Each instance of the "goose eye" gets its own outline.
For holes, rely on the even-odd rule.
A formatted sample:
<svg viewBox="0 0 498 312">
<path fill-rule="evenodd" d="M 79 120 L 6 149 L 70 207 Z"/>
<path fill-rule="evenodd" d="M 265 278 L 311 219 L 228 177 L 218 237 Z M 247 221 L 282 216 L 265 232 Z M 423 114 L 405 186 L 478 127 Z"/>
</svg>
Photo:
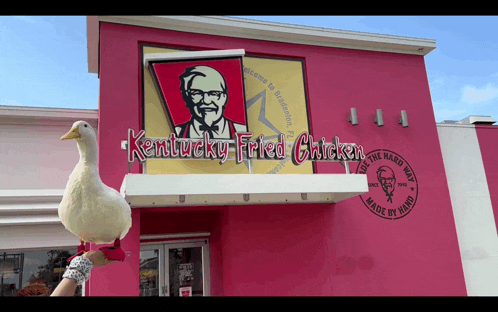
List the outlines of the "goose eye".
<svg viewBox="0 0 498 312">
<path fill-rule="evenodd" d="M 84 127 L 87 127 L 87 124 L 85 124 Z"/>
</svg>

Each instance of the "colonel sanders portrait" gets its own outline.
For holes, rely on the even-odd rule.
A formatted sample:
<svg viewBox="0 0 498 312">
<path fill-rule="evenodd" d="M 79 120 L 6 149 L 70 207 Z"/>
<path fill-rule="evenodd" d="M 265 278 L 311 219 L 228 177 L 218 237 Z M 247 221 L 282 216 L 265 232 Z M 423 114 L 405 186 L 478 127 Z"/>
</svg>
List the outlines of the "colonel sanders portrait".
<svg viewBox="0 0 498 312">
<path fill-rule="evenodd" d="M 187 107 L 190 110 L 192 118 L 187 122 L 179 125 L 175 127 L 175 131 L 178 137 L 183 138 L 203 138 L 204 132 L 208 132 L 211 138 L 220 139 L 233 139 L 235 132 L 247 132 L 247 126 L 242 124 L 235 123 L 224 116 L 224 112 L 229 100 L 227 90 L 228 87 L 222 74 L 213 68 L 206 66 L 195 66 L 186 69 L 184 73 L 179 77 L 181 82 L 180 88 L 182 95 Z"/>
<path fill-rule="evenodd" d="M 394 173 L 392 169 L 386 166 L 382 166 L 378 168 L 377 172 L 377 176 L 378 180 L 382 187 L 385 193 L 388 198 L 387 201 L 392 203 L 392 198 L 395 187 L 396 179 Z"/>
</svg>

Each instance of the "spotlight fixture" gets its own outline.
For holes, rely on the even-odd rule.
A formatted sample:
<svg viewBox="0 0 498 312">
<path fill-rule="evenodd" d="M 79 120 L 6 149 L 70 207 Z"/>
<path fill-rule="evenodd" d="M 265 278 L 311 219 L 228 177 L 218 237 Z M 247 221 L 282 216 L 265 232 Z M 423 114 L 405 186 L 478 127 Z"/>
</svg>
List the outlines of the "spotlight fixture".
<svg viewBox="0 0 498 312">
<path fill-rule="evenodd" d="M 352 124 L 352 125 L 356 125 L 358 124 L 358 120 L 356 110 L 356 108 L 351 108 L 351 115 L 349 117 L 349 122 L 353 123 Z"/>
<path fill-rule="evenodd" d="M 382 110 L 381 109 L 377 109 L 376 112 L 376 117 L 374 118 L 374 122 L 378 124 L 379 128 L 380 127 L 384 125 L 383 118 Z"/>
<path fill-rule="evenodd" d="M 405 110 L 401 110 L 401 118 L 399 120 L 399 124 L 402 124 L 402 127 L 408 127 L 408 123 L 407 114 Z"/>
</svg>

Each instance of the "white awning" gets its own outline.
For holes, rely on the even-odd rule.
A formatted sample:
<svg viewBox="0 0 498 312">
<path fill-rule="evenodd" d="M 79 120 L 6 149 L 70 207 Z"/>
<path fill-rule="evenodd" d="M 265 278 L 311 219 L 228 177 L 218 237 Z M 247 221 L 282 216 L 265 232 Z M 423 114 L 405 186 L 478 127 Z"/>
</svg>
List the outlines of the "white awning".
<svg viewBox="0 0 498 312">
<path fill-rule="evenodd" d="M 127 174 L 124 179 L 121 188 L 121 193 L 132 208 L 186 206 L 268 204 L 297 203 L 335 203 L 368 192 L 367 175 L 359 174 L 175 174 L 167 175 Z"/>
</svg>

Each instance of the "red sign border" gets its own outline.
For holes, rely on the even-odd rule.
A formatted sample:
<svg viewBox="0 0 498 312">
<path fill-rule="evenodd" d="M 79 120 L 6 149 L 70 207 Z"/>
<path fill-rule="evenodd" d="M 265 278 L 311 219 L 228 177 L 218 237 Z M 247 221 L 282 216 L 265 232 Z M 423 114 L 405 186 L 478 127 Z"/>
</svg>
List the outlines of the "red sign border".
<svg viewBox="0 0 498 312">
<path fill-rule="evenodd" d="M 203 61 L 221 60 L 236 59 L 240 61 L 241 69 L 241 73 L 242 95 L 244 103 L 244 111 L 246 122 L 246 128 L 248 132 L 250 132 L 249 125 L 246 102 L 246 94 L 244 76 L 243 56 L 221 56 L 219 57 L 213 57 L 207 58 L 203 57 L 197 58 L 190 58 L 180 59 L 149 61 L 149 67 L 153 82 L 154 82 L 155 89 L 158 94 L 162 104 L 163 109 L 166 111 L 166 114 L 173 128 L 173 133 L 175 133 L 172 116 L 171 116 L 159 84 L 153 65 L 161 63 L 178 63 L 182 62 Z M 145 130 L 145 113 L 143 113 L 143 120 L 142 129 Z M 146 109 L 145 108 L 145 101 L 143 101 L 142 110 Z M 217 140 L 219 139 L 213 138 L 211 140 Z"/>
</svg>

